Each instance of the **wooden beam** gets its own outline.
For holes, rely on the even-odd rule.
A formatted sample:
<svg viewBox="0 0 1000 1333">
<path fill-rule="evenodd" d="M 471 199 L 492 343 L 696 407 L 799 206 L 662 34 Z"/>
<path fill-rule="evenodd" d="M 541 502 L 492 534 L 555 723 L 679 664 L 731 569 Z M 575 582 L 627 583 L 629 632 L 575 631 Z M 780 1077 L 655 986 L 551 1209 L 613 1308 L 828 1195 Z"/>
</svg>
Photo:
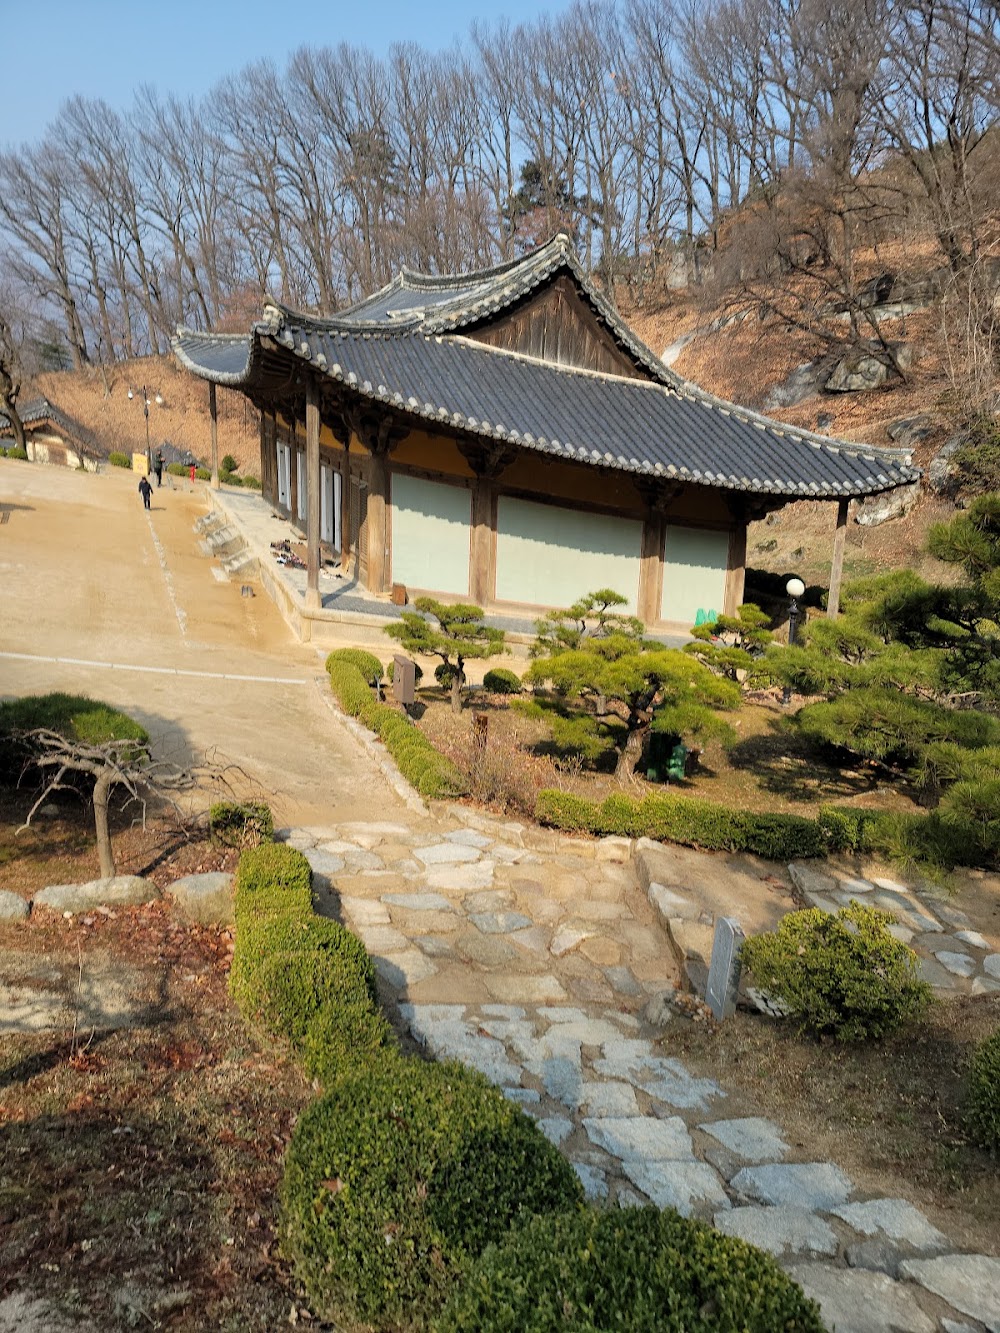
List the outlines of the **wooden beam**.
<svg viewBox="0 0 1000 1333">
<path fill-rule="evenodd" d="M 663 521 L 662 515 L 654 510 L 643 522 L 642 530 L 637 613 L 647 627 L 659 621 L 661 617 L 662 579 L 664 544 Z"/>
<path fill-rule="evenodd" d="M 320 555 L 320 464 L 319 447 L 320 425 L 319 392 L 316 378 L 311 374 L 307 382 L 306 401 L 306 468 L 307 490 L 307 582 L 305 604 L 308 609 L 317 609 L 322 605 L 318 582 Z"/>
<path fill-rule="evenodd" d="M 848 510 L 850 502 L 848 498 L 842 498 L 838 505 L 836 529 L 834 543 L 827 613 L 828 619 L 838 616 L 845 550 Z"/>
<path fill-rule="evenodd" d="M 209 382 L 209 400 L 211 431 L 211 478 L 210 483 L 211 489 L 216 490 L 220 489 L 218 447 L 217 408 L 217 399 L 216 386 L 214 382 Z"/>
<path fill-rule="evenodd" d="M 389 499 L 389 472 L 387 451 L 382 450 L 372 452 L 369 460 L 367 514 L 368 571 L 368 590 L 378 595 L 387 591 L 386 578 L 389 560 L 387 520 Z"/>
<path fill-rule="evenodd" d="M 470 595 L 474 603 L 485 607 L 493 600 L 495 584 L 495 518 L 494 491 L 492 479 L 487 475 L 480 475 L 473 481 L 471 518 L 472 524 L 470 560 Z"/>
</svg>

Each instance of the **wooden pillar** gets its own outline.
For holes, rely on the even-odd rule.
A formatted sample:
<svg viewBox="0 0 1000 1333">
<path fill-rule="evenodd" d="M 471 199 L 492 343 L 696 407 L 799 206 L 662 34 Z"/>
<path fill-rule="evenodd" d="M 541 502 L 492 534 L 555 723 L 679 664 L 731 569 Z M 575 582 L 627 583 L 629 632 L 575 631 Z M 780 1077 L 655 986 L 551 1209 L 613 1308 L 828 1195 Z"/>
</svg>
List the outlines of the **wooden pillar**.
<svg viewBox="0 0 1000 1333">
<path fill-rule="evenodd" d="M 388 528 L 389 482 L 388 453 L 383 449 L 373 449 L 370 457 L 367 505 L 368 589 L 377 595 L 387 591 L 386 580 L 388 565 Z"/>
<path fill-rule="evenodd" d="M 341 569 L 343 577 L 348 577 L 350 572 L 352 540 L 351 527 L 351 487 L 350 464 L 350 429 L 345 427 L 344 450 L 341 461 Z"/>
<path fill-rule="evenodd" d="M 642 532 L 637 612 L 639 617 L 647 627 L 661 620 L 663 553 L 663 517 L 653 510 L 643 522 Z"/>
<path fill-rule="evenodd" d="M 747 542 L 747 529 L 745 523 L 738 523 L 731 533 L 729 549 L 729 565 L 725 587 L 724 615 L 735 616 L 738 608 L 744 602 Z"/>
<path fill-rule="evenodd" d="M 472 524 L 470 562 L 470 595 L 473 602 L 484 607 L 494 600 L 495 592 L 495 516 L 494 489 L 491 477 L 479 474 L 473 482 L 472 491 L 471 520 Z"/>
<path fill-rule="evenodd" d="M 318 579 L 320 555 L 320 468 L 319 447 L 320 425 L 319 390 L 315 377 L 310 375 L 307 383 L 306 400 L 306 458 L 307 492 L 307 585 L 305 601 L 306 609 L 318 609 L 321 605 Z"/>
<path fill-rule="evenodd" d="M 850 501 L 847 497 L 838 501 L 837 522 L 834 543 L 827 613 L 828 619 L 838 616 L 845 550 L 848 509 Z"/>
<path fill-rule="evenodd" d="M 217 396 L 215 383 L 209 382 L 209 400 L 211 431 L 211 476 L 210 483 L 211 489 L 216 490 L 220 489 L 218 447 L 217 412 Z"/>
<path fill-rule="evenodd" d="M 291 522 L 297 526 L 299 522 L 298 471 L 298 441 L 296 420 L 293 416 L 289 424 L 290 450 L 289 489 L 288 503 Z"/>
</svg>

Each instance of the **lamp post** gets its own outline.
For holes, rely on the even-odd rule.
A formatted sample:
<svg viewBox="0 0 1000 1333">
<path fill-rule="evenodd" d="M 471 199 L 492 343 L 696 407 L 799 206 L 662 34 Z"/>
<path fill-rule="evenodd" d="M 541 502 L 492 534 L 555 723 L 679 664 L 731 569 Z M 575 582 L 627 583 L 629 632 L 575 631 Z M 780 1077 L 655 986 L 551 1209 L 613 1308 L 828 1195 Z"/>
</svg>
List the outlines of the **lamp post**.
<svg viewBox="0 0 1000 1333">
<path fill-rule="evenodd" d="M 152 470 L 152 463 L 149 424 L 150 397 L 144 384 L 142 390 L 146 442 L 147 464 L 150 474 Z M 161 394 L 157 393 L 154 398 L 158 405 L 162 405 L 164 400 Z M 135 397 L 133 390 L 130 385 L 127 396 L 130 401 Z"/>
<path fill-rule="evenodd" d="M 797 627 L 800 616 L 800 610 L 797 599 L 804 594 L 805 586 L 802 580 L 797 577 L 792 577 L 786 584 L 786 592 L 789 597 L 788 621 L 789 625 L 788 643 L 790 647 L 796 644 Z M 791 686 L 786 684 L 783 691 L 782 705 L 786 707 L 791 703 Z"/>
</svg>

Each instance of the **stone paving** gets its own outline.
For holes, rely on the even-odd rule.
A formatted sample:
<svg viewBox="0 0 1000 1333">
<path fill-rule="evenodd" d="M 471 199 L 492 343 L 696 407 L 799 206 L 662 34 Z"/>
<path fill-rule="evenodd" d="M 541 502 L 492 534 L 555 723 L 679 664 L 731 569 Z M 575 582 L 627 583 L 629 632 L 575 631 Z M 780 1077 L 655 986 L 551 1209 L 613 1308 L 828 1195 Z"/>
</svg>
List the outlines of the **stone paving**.
<svg viewBox="0 0 1000 1333">
<path fill-rule="evenodd" d="M 956 1253 L 945 1235 L 906 1199 L 868 1198 L 837 1165 L 792 1149 L 780 1125 L 753 1114 L 718 1082 L 694 1075 L 667 1052 L 651 1019 L 660 995 L 678 985 L 678 961 L 666 933 L 661 897 L 634 868 L 635 849 L 626 839 L 580 840 L 485 817 L 455 805 L 441 818 L 283 830 L 281 837 L 303 850 L 313 867 L 318 910 L 342 920 L 365 940 L 381 977 L 387 1002 L 418 1043 L 438 1058 L 455 1058 L 479 1070 L 523 1108 L 573 1163 L 589 1200 L 624 1208 L 651 1201 L 703 1219 L 774 1254 L 821 1306 L 826 1324 L 837 1333 L 962 1333 L 1000 1329 L 1000 1259 Z M 972 978 L 941 968 L 965 985 L 990 978 L 990 951 L 979 948 L 959 916 L 931 931 L 925 898 L 874 883 L 869 890 L 843 886 L 836 893 L 867 893 L 880 905 L 892 893 L 921 921 L 922 934 L 947 936 L 947 950 L 977 958 Z"/>
</svg>

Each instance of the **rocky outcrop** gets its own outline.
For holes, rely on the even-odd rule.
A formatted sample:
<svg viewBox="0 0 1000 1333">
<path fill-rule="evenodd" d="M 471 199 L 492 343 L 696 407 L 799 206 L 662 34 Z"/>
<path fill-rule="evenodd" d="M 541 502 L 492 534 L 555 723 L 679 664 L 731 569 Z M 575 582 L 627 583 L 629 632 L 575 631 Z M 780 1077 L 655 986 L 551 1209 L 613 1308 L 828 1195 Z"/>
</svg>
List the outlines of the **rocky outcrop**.
<svg viewBox="0 0 1000 1333">
<path fill-rule="evenodd" d="M 928 414 L 921 414 L 911 417 L 898 419 L 890 424 L 886 431 L 890 440 L 900 448 L 913 448 L 927 440 L 935 433 L 937 426 L 934 418 Z"/>
<path fill-rule="evenodd" d="M 886 383 L 896 372 L 896 367 L 904 371 L 910 368 L 913 358 L 912 349 L 906 344 L 890 344 L 891 354 L 877 344 L 863 343 L 852 348 L 836 363 L 824 384 L 825 391 L 838 393 L 870 391 Z"/>
<path fill-rule="evenodd" d="M 962 431 L 950 437 L 942 447 L 934 456 L 927 469 L 927 482 L 929 489 L 940 495 L 953 495 L 957 489 L 958 480 L 953 460 L 955 454 L 965 445 L 969 443 L 969 433 Z"/>
<path fill-rule="evenodd" d="M 915 482 L 910 485 L 897 488 L 891 491 L 870 498 L 858 505 L 855 515 L 855 522 L 863 526 L 878 526 L 890 520 L 905 515 L 916 502 L 920 493 L 920 482 Z"/>
</svg>

